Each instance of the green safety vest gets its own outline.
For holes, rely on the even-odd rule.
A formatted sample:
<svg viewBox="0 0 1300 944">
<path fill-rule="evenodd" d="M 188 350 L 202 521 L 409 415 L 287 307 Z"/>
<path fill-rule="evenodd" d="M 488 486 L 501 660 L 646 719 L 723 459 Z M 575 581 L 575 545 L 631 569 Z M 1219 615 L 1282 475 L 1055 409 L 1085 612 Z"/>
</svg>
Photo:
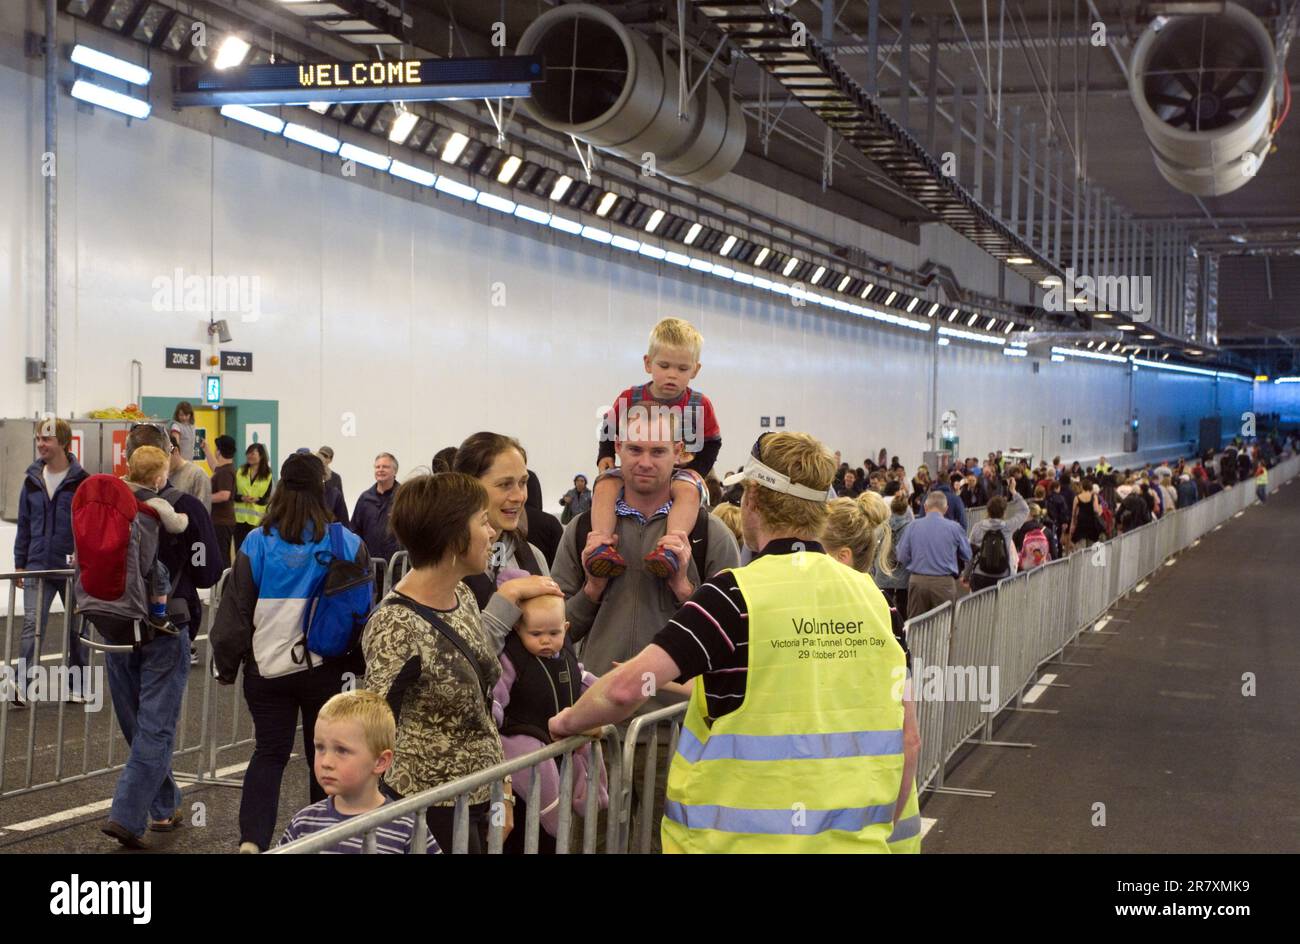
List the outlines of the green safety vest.
<svg viewBox="0 0 1300 944">
<path fill-rule="evenodd" d="M 1261 486 L 1265 487 L 1269 484 L 1269 480 L 1267 468 L 1261 468 L 1255 479 L 1256 486 Z"/>
<path fill-rule="evenodd" d="M 238 495 L 249 495 L 259 498 L 264 497 L 272 486 L 272 477 L 268 476 L 252 481 L 244 471 L 238 470 L 236 475 L 235 503 L 234 507 L 236 523 L 241 524 L 256 525 L 261 522 L 266 506 L 252 503 L 238 501 Z"/>
<path fill-rule="evenodd" d="M 747 603 L 749 634 L 746 694 L 740 708 L 708 723 L 703 680 L 695 685 L 668 778 L 662 834 L 664 852 L 782 853 L 919 851 L 920 820 L 913 795 L 897 828 L 891 825 L 903 771 L 903 649 L 893 637 L 887 603 L 870 578 L 821 553 L 766 555 L 732 572 Z"/>
</svg>

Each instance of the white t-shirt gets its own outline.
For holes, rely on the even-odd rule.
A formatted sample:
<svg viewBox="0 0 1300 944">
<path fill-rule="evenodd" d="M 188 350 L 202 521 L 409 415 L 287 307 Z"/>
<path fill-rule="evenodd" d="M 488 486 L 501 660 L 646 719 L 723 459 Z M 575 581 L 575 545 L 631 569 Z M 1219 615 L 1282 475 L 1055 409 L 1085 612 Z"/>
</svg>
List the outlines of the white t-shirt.
<svg viewBox="0 0 1300 944">
<path fill-rule="evenodd" d="M 70 467 L 56 473 L 52 472 L 47 465 L 43 467 L 43 476 L 48 496 L 52 499 L 55 493 L 66 477 Z"/>
</svg>

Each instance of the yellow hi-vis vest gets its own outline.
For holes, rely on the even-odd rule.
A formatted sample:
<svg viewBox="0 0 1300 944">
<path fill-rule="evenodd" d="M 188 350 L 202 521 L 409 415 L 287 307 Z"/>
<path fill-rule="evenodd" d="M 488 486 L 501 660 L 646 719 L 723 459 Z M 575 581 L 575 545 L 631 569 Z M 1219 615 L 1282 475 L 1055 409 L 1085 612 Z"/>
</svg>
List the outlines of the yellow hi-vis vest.
<svg viewBox="0 0 1300 944">
<path fill-rule="evenodd" d="M 237 500 L 239 495 L 249 495 L 256 498 L 263 498 L 272 487 L 272 477 L 268 476 L 252 481 L 248 474 L 241 469 L 236 472 L 235 503 L 234 507 L 236 522 L 240 524 L 257 525 L 261 522 L 266 506 Z"/>
<path fill-rule="evenodd" d="M 892 634 L 887 603 L 870 578 L 818 552 L 764 556 L 732 572 L 749 607 L 748 671 L 744 701 L 738 709 L 708 724 L 704 684 L 696 683 L 669 773 L 662 834 L 664 852 L 750 853 L 887 852 L 903 769 L 903 687 L 906 657 Z"/>
<path fill-rule="evenodd" d="M 1255 483 L 1257 487 L 1261 486 L 1266 488 L 1269 483 L 1269 478 L 1267 468 L 1262 467 L 1255 477 Z"/>
</svg>

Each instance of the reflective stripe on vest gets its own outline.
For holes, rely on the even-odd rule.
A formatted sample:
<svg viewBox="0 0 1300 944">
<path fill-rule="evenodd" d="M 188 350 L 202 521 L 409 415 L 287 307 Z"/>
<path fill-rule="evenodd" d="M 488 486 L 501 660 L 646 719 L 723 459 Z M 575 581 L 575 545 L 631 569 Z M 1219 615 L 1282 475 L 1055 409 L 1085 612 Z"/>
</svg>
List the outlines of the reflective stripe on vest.
<svg viewBox="0 0 1300 944">
<path fill-rule="evenodd" d="M 748 761 L 764 761 L 839 758 L 901 754 L 903 750 L 903 734 L 902 730 L 849 732 L 805 735 L 713 735 L 703 744 L 687 729 L 681 729 L 677 752 L 691 763 L 703 760 L 730 759 Z"/>
<path fill-rule="evenodd" d="M 739 708 L 709 723 L 704 679 L 696 683 L 670 770 L 662 832 L 665 851 L 734 852 L 887 852 L 903 769 L 903 652 L 892 634 L 887 603 L 870 578 L 818 552 L 764 556 L 732 572 L 748 606 L 749 640 L 745 698 Z"/>
<path fill-rule="evenodd" d="M 915 782 L 913 782 L 907 803 L 902 816 L 896 824 L 892 833 L 887 839 L 890 854 L 915 854 L 920 852 L 921 840 L 921 820 Z"/>
<path fill-rule="evenodd" d="M 862 808 L 834 809 L 745 809 L 717 806 L 687 806 L 668 800 L 664 810 L 665 817 L 690 829 L 748 834 L 804 836 L 835 830 L 857 832 L 869 826 L 891 823 L 894 803 Z"/>
</svg>

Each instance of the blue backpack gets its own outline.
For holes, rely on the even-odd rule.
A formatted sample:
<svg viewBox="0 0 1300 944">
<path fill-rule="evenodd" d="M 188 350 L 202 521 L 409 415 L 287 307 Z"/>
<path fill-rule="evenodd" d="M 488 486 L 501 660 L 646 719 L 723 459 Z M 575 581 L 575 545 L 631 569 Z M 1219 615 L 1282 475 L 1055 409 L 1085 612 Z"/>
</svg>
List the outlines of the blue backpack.
<svg viewBox="0 0 1300 944">
<path fill-rule="evenodd" d="M 328 530 L 330 550 L 316 552 L 317 562 L 324 566 L 325 571 L 304 610 L 303 629 L 306 652 L 322 658 L 335 658 L 345 655 L 352 650 L 366 623 L 373 604 L 373 572 L 347 557 L 342 524 L 332 523 Z M 303 661 L 295 653 L 295 662 Z"/>
</svg>

